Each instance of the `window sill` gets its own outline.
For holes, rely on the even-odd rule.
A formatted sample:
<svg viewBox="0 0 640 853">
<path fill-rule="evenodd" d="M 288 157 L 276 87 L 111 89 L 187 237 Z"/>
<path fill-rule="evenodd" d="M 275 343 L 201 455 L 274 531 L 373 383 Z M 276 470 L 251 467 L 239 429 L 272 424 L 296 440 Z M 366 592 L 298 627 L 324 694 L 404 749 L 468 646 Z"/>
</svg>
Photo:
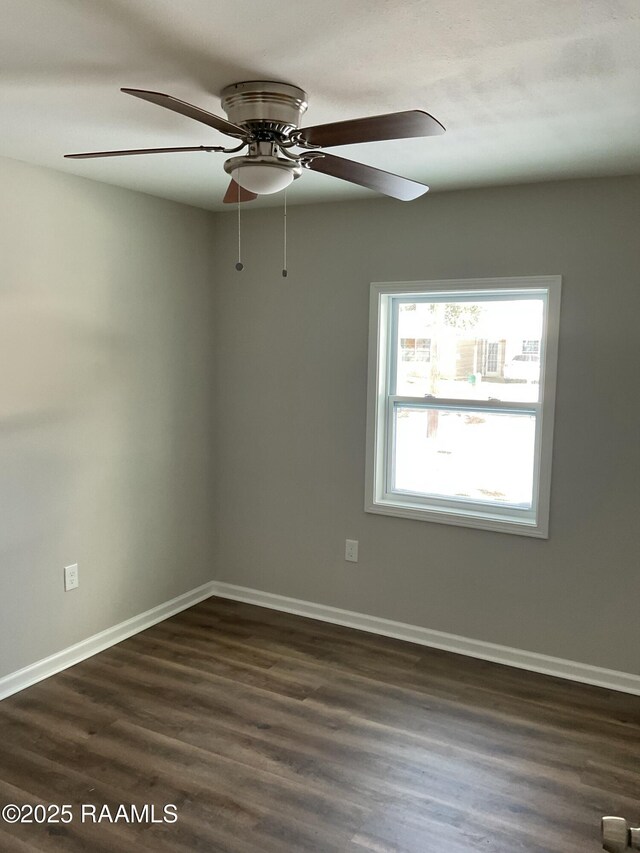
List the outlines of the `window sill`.
<svg viewBox="0 0 640 853">
<path fill-rule="evenodd" d="M 544 539 L 548 539 L 548 529 L 532 520 L 515 519 L 497 514 L 458 511 L 454 513 L 449 510 L 441 510 L 431 507 L 426 507 L 416 504 L 401 503 L 380 499 L 365 505 L 365 511 L 370 513 L 455 526 Z"/>
</svg>

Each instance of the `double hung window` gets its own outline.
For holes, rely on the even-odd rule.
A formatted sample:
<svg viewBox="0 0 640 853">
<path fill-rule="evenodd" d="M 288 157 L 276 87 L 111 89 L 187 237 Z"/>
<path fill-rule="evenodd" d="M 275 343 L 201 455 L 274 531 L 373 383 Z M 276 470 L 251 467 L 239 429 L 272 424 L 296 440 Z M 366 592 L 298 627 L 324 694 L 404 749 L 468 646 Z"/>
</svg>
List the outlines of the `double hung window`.
<svg viewBox="0 0 640 853">
<path fill-rule="evenodd" d="M 371 290 L 370 358 L 366 500 L 367 511 L 541 537 L 547 537 L 560 293 L 560 277 L 525 278 L 373 284 Z"/>
</svg>

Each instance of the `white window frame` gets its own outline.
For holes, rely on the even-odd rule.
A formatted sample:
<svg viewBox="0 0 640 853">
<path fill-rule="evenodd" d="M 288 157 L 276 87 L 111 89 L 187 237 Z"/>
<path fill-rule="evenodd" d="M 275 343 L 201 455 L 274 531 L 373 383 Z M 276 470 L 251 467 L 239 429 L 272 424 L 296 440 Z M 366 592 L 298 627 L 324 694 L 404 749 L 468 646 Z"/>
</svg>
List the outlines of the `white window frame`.
<svg viewBox="0 0 640 853">
<path fill-rule="evenodd" d="M 365 494 L 365 512 L 543 538 L 549 537 L 549 512 L 561 286 L 561 276 L 523 277 L 444 280 L 413 282 L 375 282 L 371 284 L 369 341 L 369 362 Z M 444 398 L 403 397 L 390 395 L 390 385 L 396 354 L 389 351 L 393 333 L 393 312 L 394 298 L 428 296 L 429 301 L 439 300 L 486 298 L 542 298 L 544 303 L 543 330 L 540 346 L 541 368 L 538 403 L 516 403 L 490 400 L 452 400 Z M 498 412 L 531 412 L 536 418 L 534 457 L 533 497 L 531 510 L 514 509 L 470 501 L 466 502 L 404 494 L 387 488 L 392 479 L 393 406 L 399 404 L 429 408 Z"/>
</svg>

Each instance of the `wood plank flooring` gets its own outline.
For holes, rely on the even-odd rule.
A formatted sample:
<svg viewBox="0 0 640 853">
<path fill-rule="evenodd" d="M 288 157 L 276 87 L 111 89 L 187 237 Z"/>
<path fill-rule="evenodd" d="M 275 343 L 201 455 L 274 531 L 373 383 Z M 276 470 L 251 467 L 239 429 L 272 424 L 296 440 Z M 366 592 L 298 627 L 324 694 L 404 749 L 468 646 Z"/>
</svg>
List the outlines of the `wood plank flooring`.
<svg viewBox="0 0 640 853">
<path fill-rule="evenodd" d="M 0 822 L 0 851 L 10 853 L 46 852 L 141 853 L 347 853 L 586 853 L 600 850 L 599 821 L 604 814 L 619 814 L 640 823 L 640 698 L 580 685 L 252 606 L 212 598 L 92 658 L 0 703 L 0 803 L 72 804 L 75 819 L 69 824 L 27 825 Z M 177 823 L 81 822 L 80 804 L 107 805 L 115 816 L 118 804 L 155 805 L 158 820 L 165 804 L 176 804 Z"/>
</svg>

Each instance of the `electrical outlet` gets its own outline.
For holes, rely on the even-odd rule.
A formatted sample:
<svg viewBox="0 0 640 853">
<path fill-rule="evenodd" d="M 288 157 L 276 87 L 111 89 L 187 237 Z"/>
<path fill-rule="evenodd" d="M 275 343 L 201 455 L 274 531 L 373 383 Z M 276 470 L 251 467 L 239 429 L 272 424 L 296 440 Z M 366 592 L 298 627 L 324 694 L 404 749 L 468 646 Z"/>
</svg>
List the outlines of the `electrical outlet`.
<svg viewBox="0 0 640 853">
<path fill-rule="evenodd" d="M 347 539 L 345 547 L 345 560 L 352 562 L 358 562 L 358 540 L 353 540 Z"/>
<path fill-rule="evenodd" d="M 64 577 L 65 591 L 69 591 L 78 587 L 79 583 L 79 577 L 78 564 L 73 564 L 64 568 Z"/>
</svg>

